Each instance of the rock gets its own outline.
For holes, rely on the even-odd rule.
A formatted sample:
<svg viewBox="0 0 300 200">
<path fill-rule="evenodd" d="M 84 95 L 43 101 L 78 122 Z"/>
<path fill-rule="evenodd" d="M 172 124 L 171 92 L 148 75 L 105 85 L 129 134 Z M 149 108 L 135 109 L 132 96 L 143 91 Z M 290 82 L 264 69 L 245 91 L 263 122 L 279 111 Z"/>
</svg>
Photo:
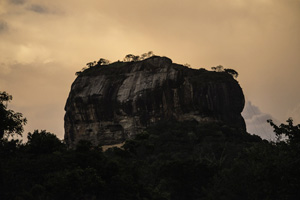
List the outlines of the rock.
<svg viewBox="0 0 300 200">
<path fill-rule="evenodd" d="M 138 133 L 142 132 L 146 127 L 155 123 L 161 120 L 197 120 L 198 122 L 209 121 L 221 121 L 230 126 L 238 128 L 244 131 L 246 130 L 244 119 L 241 115 L 245 102 L 243 92 L 237 81 L 230 75 L 224 72 L 213 72 L 202 69 L 198 70 L 189 68 L 172 62 L 169 58 L 154 56 L 143 61 L 131 62 L 116 62 L 109 65 L 99 66 L 90 68 L 81 73 L 76 79 L 72 85 L 71 90 L 65 108 L 65 141 L 70 147 L 74 147 L 79 140 L 83 139 L 92 141 L 94 144 L 107 145 L 111 145 L 121 143 Z"/>
</svg>

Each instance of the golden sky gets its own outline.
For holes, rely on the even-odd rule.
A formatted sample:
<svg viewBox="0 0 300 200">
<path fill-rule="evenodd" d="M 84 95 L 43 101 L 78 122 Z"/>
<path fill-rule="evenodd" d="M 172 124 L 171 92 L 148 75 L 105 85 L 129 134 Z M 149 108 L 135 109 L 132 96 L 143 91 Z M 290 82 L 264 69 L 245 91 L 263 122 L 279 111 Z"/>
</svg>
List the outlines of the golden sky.
<svg viewBox="0 0 300 200">
<path fill-rule="evenodd" d="M 244 91 L 248 103 L 244 113 L 247 119 L 248 126 L 252 132 L 260 128 L 258 123 L 264 123 L 266 118 L 271 117 L 283 122 L 289 117 L 293 117 L 296 123 L 300 123 L 300 94 L 299 90 L 300 82 L 300 0 L 143 0 L 4 0 L 0 0 L 0 91 L 6 91 L 13 96 L 11 108 L 24 114 L 28 121 L 24 134 L 35 129 L 45 129 L 56 134 L 62 139 L 64 134 L 63 125 L 64 107 L 71 85 L 75 78 L 75 72 L 80 70 L 87 62 L 105 58 L 113 61 L 121 59 L 127 54 L 131 53 L 139 55 L 145 52 L 152 51 L 157 55 L 170 57 L 175 62 L 181 64 L 189 63 L 193 68 L 204 68 L 209 69 L 213 66 L 222 65 L 227 68 L 232 68 L 239 72 L 238 80 Z"/>
</svg>

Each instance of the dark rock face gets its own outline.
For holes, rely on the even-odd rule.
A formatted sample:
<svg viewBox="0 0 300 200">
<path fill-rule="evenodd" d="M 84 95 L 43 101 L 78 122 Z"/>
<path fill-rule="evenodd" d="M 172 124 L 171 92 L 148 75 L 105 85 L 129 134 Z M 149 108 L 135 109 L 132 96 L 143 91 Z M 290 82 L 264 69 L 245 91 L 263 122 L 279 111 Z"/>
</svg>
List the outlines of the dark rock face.
<svg viewBox="0 0 300 200">
<path fill-rule="evenodd" d="M 224 72 L 214 72 L 203 70 L 197 70 L 173 63 L 169 58 L 155 56 L 145 60 L 136 62 L 117 62 L 109 65 L 90 68 L 79 75 L 72 85 L 71 90 L 65 108 L 65 140 L 70 147 L 73 147 L 79 140 L 84 139 L 92 141 L 95 144 L 107 145 L 120 143 L 136 134 L 141 132 L 148 126 L 161 120 L 196 120 L 200 122 L 207 121 L 222 121 L 231 126 L 244 130 L 246 129 L 244 120 L 241 114 L 245 102 L 243 92 L 237 81 L 230 75 Z"/>
</svg>

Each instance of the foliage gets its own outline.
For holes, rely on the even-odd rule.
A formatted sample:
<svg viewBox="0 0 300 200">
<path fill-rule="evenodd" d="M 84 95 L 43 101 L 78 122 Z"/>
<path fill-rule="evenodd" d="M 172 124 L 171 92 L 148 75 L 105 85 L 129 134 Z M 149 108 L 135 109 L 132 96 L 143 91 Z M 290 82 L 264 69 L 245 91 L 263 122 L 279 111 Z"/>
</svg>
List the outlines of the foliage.
<svg viewBox="0 0 300 200">
<path fill-rule="evenodd" d="M 101 57 L 98 61 L 88 62 L 86 65 L 86 67 L 84 67 L 80 70 L 82 71 L 78 71 L 74 74 L 77 76 L 78 76 L 83 72 L 88 69 L 95 67 L 106 66 L 110 64 L 110 61 L 106 59 L 102 58 Z"/>
<path fill-rule="evenodd" d="M 294 126 L 293 124 L 293 120 L 294 119 L 290 118 L 286 121 L 288 123 L 286 124 L 283 123 L 278 126 L 274 123 L 271 119 L 267 121 L 273 128 L 279 142 L 282 138 L 288 137 L 287 142 L 290 143 L 300 143 L 300 124 Z"/>
<path fill-rule="evenodd" d="M 91 68 L 111 65 L 115 65 L 117 63 L 121 63 L 123 62 L 119 61 L 112 63 L 108 60 L 103 58 L 101 58 L 97 61 L 88 62 L 86 65 L 86 67 L 82 68 L 82 70 L 75 73 L 76 76 L 78 76 L 84 72 L 88 69 L 90 70 Z M 122 60 L 125 62 L 135 62 L 144 60 L 153 56 L 154 56 L 153 52 L 151 51 L 147 52 L 149 53 L 144 53 L 139 56 L 137 55 L 130 54 L 126 55 L 124 59 Z"/>
<path fill-rule="evenodd" d="M 293 120 L 289 119 L 287 124 L 276 125 L 270 120 L 269 122 L 278 136 L 283 135 L 289 137 L 286 142 L 279 141 L 275 143 L 262 140 L 258 137 L 241 131 L 218 122 L 207 122 L 199 123 L 195 121 L 178 122 L 174 121 L 163 121 L 149 128 L 142 133 L 127 141 L 122 148 L 111 148 L 104 152 L 100 146 L 94 146 L 90 141 L 80 141 L 75 149 L 67 149 L 65 144 L 53 134 L 44 130 L 28 133 L 28 141 L 24 145 L 18 140 L 9 140 L 3 137 L 0 141 L 0 199 L 92 199 L 111 199 L 172 200 L 195 199 L 297 199 L 300 195 L 299 189 L 300 185 L 300 152 L 299 133 L 300 125 L 294 125 Z M 12 98 L 8 95 L 3 95 L 2 99 L 7 100 Z"/>
<path fill-rule="evenodd" d="M 215 67 L 211 67 L 212 70 L 216 72 L 224 72 L 231 75 L 232 77 L 237 78 L 238 76 L 238 72 L 233 69 L 225 68 L 221 65 L 219 65 Z"/>
<path fill-rule="evenodd" d="M 86 64 L 88 68 L 94 67 L 102 65 L 106 65 L 110 64 L 110 61 L 106 59 L 102 58 L 101 58 L 97 61 L 90 62 Z"/>
<path fill-rule="evenodd" d="M 101 57 L 97 63 L 97 65 L 106 65 L 110 64 L 110 61 L 106 59 L 102 58 Z"/>
<path fill-rule="evenodd" d="M 234 161 L 230 167 L 222 169 L 210 184 L 211 187 L 206 191 L 208 199 L 215 199 L 221 197 L 225 199 L 297 199 L 300 195 L 299 189 L 300 187 L 300 171 L 299 167 L 300 163 L 300 144 L 297 136 L 299 133 L 299 125 L 294 126 L 292 119 L 287 119 L 288 124 L 275 125 L 270 119 L 269 122 L 278 136 L 284 134 L 290 136 L 286 142 L 278 141 L 276 143 L 270 142 L 257 143 L 249 148 L 244 149 Z"/>
<path fill-rule="evenodd" d="M 151 57 L 155 56 L 152 51 L 139 55 L 127 54 L 121 62 L 120 60 L 111 63 L 108 59 L 100 58 L 99 61 L 93 61 L 86 64 L 87 66 L 81 69 L 82 70 L 75 73 L 76 76 L 96 76 L 100 74 L 102 75 L 104 74 L 118 77 L 123 76 L 130 71 L 128 66 L 132 66 L 129 63 L 142 61 Z M 174 68 L 177 68 L 184 71 L 186 73 L 191 77 L 193 77 L 194 81 L 198 82 L 213 81 L 223 81 L 224 79 L 229 80 L 230 77 L 237 78 L 239 73 L 233 69 L 225 68 L 221 65 L 215 66 L 217 67 L 212 67 L 213 72 L 205 70 L 204 68 L 200 68 L 199 70 L 191 69 L 190 64 L 186 63 L 186 64 L 182 65 L 174 64 Z M 182 68 L 183 65 L 185 68 Z M 213 73 L 218 72 L 220 73 Z M 150 66 L 153 67 L 155 66 Z"/>
<path fill-rule="evenodd" d="M 218 72 L 224 72 L 224 67 L 221 65 L 219 65 L 215 67 L 211 67 L 212 70 Z"/>
<path fill-rule="evenodd" d="M 4 137 L 5 134 L 10 135 L 16 134 L 21 135 L 23 131 L 23 124 L 24 126 L 27 122 L 27 119 L 23 117 L 23 115 L 22 114 L 18 112 L 14 112 L 14 111 L 7 108 L 7 103 L 11 101 L 12 100 L 12 96 L 5 92 L 0 92 L 0 139 Z"/>
<path fill-rule="evenodd" d="M 238 72 L 233 69 L 224 69 L 225 73 L 227 73 L 231 75 L 235 78 L 239 77 L 238 76 Z"/>
<path fill-rule="evenodd" d="M 140 58 L 141 57 L 131 54 L 129 54 L 125 56 L 124 61 L 127 62 L 132 62 L 130 61 L 134 62 L 138 61 Z"/>
<path fill-rule="evenodd" d="M 12 199 L 16 198 L 27 199 L 158 199 L 195 199 L 205 197 L 204 187 L 206 189 L 214 176 L 225 166 L 230 166 L 231 161 L 235 158 L 242 149 L 262 140 L 244 133 L 240 133 L 235 129 L 219 124 L 199 124 L 193 121 L 181 122 L 169 122 L 160 123 L 150 128 L 143 133 L 138 135 L 134 139 L 127 141 L 122 149 L 115 148 L 102 152 L 101 147 L 96 147 L 87 141 L 80 141 L 77 148 L 67 150 L 56 136 L 46 131 L 36 131 L 28 134 L 28 141 L 25 145 L 4 141 L 0 150 L 2 154 L 7 153 L 9 148 L 15 152 L 8 156 L 0 158 L 3 185 L 0 189 L 0 199 Z"/>
<path fill-rule="evenodd" d="M 33 153 L 40 154 L 52 153 L 56 151 L 62 151 L 60 150 L 64 149 L 64 144 L 53 134 L 44 130 L 43 129 L 40 133 L 38 130 L 36 130 L 32 133 L 29 132 L 27 137 L 28 139 L 26 146 L 27 147 L 29 152 Z"/>
<path fill-rule="evenodd" d="M 135 62 L 144 60 L 153 56 L 154 56 L 153 52 L 151 51 L 147 52 L 149 53 L 145 53 L 139 56 L 137 55 L 130 54 L 126 55 L 124 59 L 123 58 L 124 62 Z"/>
</svg>

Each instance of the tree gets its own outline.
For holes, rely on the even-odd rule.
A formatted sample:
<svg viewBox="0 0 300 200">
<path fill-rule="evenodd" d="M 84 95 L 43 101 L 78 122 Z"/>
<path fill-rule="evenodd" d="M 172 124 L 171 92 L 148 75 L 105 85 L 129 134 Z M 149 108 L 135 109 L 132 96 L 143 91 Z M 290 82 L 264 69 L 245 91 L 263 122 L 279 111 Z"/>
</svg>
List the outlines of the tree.
<svg viewBox="0 0 300 200">
<path fill-rule="evenodd" d="M 148 58 L 154 56 L 154 55 L 153 51 L 149 51 L 147 54 Z"/>
<path fill-rule="evenodd" d="M 140 56 L 140 60 L 144 60 L 144 59 L 148 58 L 148 53 L 144 53 Z"/>
<path fill-rule="evenodd" d="M 147 52 L 149 53 L 143 53 L 143 54 L 139 56 L 131 54 L 126 55 L 124 59 L 123 60 L 123 61 L 128 62 L 135 62 L 144 60 L 153 56 L 154 56 L 153 52 L 151 51 Z"/>
<path fill-rule="evenodd" d="M 92 61 L 94 62 L 90 62 L 86 64 L 89 68 L 94 67 L 96 65 L 96 61 Z"/>
<path fill-rule="evenodd" d="M 135 62 L 140 60 L 140 56 L 138 56 L 131 54 L 129 54 L 125 56 L 124 61 L 127 62 L 133 62 L 131 61 Z"/>
<path fill-rule="evenodd" d="M 7 108 L 7 103 L 11 101 L 12 100 L 12 96 L 7 93 L 4 91 L 5 92 L 0 92 L 0 139 L 2 139 L 3 138 L 5 134 L 13 135 L 14 134 L 22 135 L 23 129 L 23 125 L 25 125 L 27 123 L 27 119 L 23 117 L 23 115 L 22 114 L 18 112 L 14 112 L 14 111 Z"/>
<path fill-rule="evenodd" d="M 299 143 L 300 141 L 300 124 L 294 126 L 292 117 L 291 119 L 290 117 L 286 122 L 288 123 L 286 124 L 283 123 L 278 126 L 270 119 L 266 121 L 274 128 L 274 131 L 276 135 L 278 140 L 281 140 L 282 137 L 288 137 L 287 142 L 290 143 Z"/>
<path fill-rule="evenodd" d="M 151 51 L 147 52 L 149 53 L 145 53 L 140 56 L 140 60 L 144 60 L 153 56 L 154 56 L 153 52 Z"/>
<path fill-rule="evenodd" d="M 233 69 L 224 69 L 225 72 L 231 75 L 235 78 L 239 77 L 238 76 L 238 72 Z"/>
<path fill-rule="evenodd" d="M 97 65 L 107 65 L 111 62 L 109 60 L 102 58 L 101 57 L 97 63 Z"/>
<path fill-rule="evenodd" d="M 125 56 L 124 61 L 127 62 L 133 61 L 133 58 L 136 57 L 132 54 L 129 54 Z"/>
<path fill-rule="evenodd" d="M 215 67 L 211 67 L 212 70 L 216 72 L 224 72 L 229 74 L 235 78 L 239 77 L 238 76 L 238 72 L 233 69 L 225 68 L 221 65 L 219 65 Z"/>
<path fill-rule="evenodd" d="M 221 65 L 219 65 L 215 67 L 211 67 L 212 70 L 218 72 L 224 72 L 224 67 Z"/>
<path fill-rule="evenodd" d="M 27 138 L 28 138 L 27 147 L 28 148 L 30 152 L 40 154 L 54 153 L 53 152 L 62 150 L 64 148 L 64 144 L 57 138 L 55 134 L 45 131 L 47 130 L 42 130 L 40 133 L 38 130 L 36 130 L 32 133 L 29 132 Z"/>
<path fill-rule="evenodd" d="M 138 56 L 134 56 L 133 59 L 134 63 L 135 62 L 140 60 L 140 57 Z"/>
</svg>

